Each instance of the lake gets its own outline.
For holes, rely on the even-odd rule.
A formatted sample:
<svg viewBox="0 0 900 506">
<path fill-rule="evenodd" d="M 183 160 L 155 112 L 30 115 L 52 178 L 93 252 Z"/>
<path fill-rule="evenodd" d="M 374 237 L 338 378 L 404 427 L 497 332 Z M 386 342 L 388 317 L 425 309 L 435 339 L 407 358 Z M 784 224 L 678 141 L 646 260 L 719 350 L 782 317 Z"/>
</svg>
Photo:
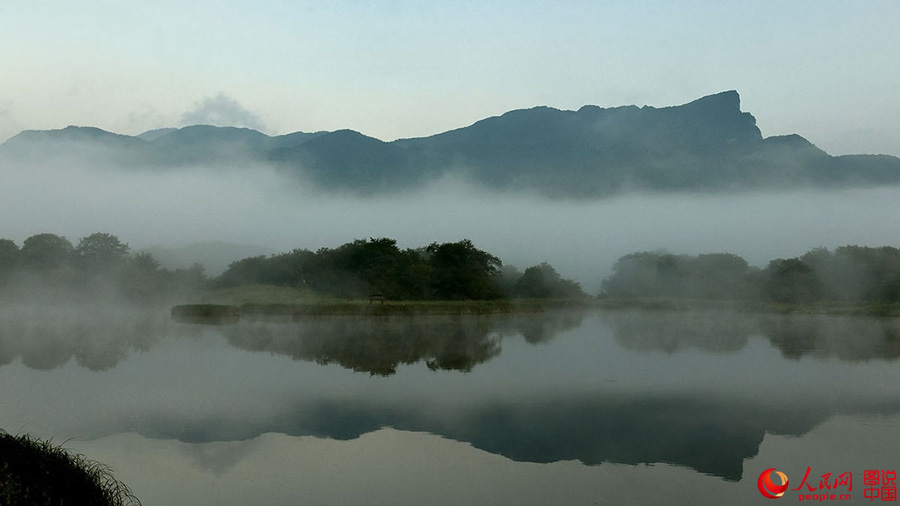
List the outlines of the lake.
<svg viewBox="0 0 900 506">
<path fill-rule="evenodd" d="M 801 494 L 825 494 L 826 503 L 870 503 L 868 496 L 890 494 L 892 472 L 900 462 L 900 321 L 892 319 L 699 311 L 573 310 L 494 316 L 320 317 L 245 320 L 233 325 L 190 325 L 171 322 L 166 311 L 60 304 L 53 310 L 14 306 L 0 317 L 0 426 L 11 433 L 26 432 L 52 440 L 112 467 L 145 505 L 422 504 L 765 504 L 758 482 L 762 472 L 773 467 L 790 479 L 783 500 L 800 503 Z"/>
</svg>

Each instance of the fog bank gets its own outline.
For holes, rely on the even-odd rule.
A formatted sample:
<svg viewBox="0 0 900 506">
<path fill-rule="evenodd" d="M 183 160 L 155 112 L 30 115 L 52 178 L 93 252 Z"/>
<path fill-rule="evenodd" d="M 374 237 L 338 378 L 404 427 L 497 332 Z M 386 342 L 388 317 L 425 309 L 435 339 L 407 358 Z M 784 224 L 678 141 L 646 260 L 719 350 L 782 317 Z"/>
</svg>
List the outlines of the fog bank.
<svg viewBox="0 0 900 506">
<path fill-rule="evenodd" d="M 20 242 L 31 235 L 47 231 L 75 240 L 98 230 L 115 234 L 135 250 L 154 246 L 181 247 L 200 242 L 223 242 L 255 246 L 260 251 L 281 252 L 296 248 L 333 247 L 360 237 L 393 237 L 402 248 L 465 238 L 521 269 L 547 260 L 564 276 L 580 281 L 587 291 L 594 294 L 618 257 L 639 250 L 667 249 L 674 253 L 732 252 L 759 266 L 776 257 L 797 256 L 816 246 L 835 247 L 845 244 L 900 246 L 900 222 L 894 219 L 900 209 L 900 188 L 712 194 L 630 194 L 602 200 L 554 200 L 534 195 L 489 192 L 458 180 L 443 179 L 421 190 L 384 197 L 363 197 L 323 192 L 283 176 L 268 167 L 193 167 L 175 171 L 131 171 L 124 169 L 84 167 L 0 166 L 0 236 Z"/>
</svg>

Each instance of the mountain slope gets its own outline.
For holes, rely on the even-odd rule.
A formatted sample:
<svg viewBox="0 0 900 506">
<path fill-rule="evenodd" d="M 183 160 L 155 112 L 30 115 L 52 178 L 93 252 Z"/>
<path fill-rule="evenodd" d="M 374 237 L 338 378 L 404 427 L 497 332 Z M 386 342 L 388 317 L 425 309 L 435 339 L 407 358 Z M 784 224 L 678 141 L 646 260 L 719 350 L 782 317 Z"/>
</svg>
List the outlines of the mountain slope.
<svg viewBox="0 0 900 506">
<path fill-rule="evenodd" d="M 92 127 L 69 126 L 63 129 L 42 131 L 26 130 L 11 138 L 0 147 L 0 155 L 20 161 L 44 161 L 53 159 L 91 162 L 96 161 L 104 161 L 114 163 L 129 163 L 132 158 L 140 158 L 148 155 L 148 142 L 140 138 L 116 134 Z"/>
<path fill-rule="evenodd" d="M 411 164 L 408 150 L 395 143 L 387 143 L 351 130 L 342 130 L 321 135 L 296 146 L 274 150 L 270 153 L 269 160 L 281 167 L 310 177 L 318 184 L 329 189 L 351 189 L 357 192 L 366 193 L 405 188 L 418 184 L 424 176 L 423 172 L 414 168 Z"/>
<path fill-rule="evenodd" d="M 235 164 L 242 165 L 273 164 L 284 172 L 309 180 L 325 189 L 363 193 L 381 193 L 413 188 L 446 175 L 466 178 L 480 185 L 501 190 L 534 191 L 557 197 L 597 197 L 631 190 L 660 191 L 728 191 L 758 189 L 900 184 L 900 158 L 884 155 L 831 156 L 798 135 L 763 138 L 752 115 L 741 111 L 738 92 L 727 91 L 678 106 L 660 108 L 628 106 L 608 108 L 587 105 L 574 112 L 543 107 L 513 111 L 437 135 L 386 142 L 349 130 L 310 133 L 300 132 L 273 137 L 245 128 L 198 126 L 147 132 L 139 138 L 119 135 L 80 126 L 46 132 L 25 131 L 0 147 L 0 155 L 21 160 L 39 161 L 51 158 L 70 158 L 146 167 Z"/>
</svg>

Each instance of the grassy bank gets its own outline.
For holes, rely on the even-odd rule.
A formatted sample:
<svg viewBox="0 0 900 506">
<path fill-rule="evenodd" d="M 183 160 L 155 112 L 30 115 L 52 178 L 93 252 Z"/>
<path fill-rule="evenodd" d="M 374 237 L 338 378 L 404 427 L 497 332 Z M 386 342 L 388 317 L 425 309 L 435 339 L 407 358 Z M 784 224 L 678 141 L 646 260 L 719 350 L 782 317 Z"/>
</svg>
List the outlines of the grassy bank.
<svg viewBox="0 0 900 506">
<path fill-rule="evenodd" d="M 230 317 L 236 313 L 242 317 L 252 317 L 256 315 L 295 316 L 358 315 L 371 316 L 394 315 L 440 315 L 497 314 L 527 312 L 538 312 L 560 307 L 585 306 L 589 301 L 520 299 L 477 301 L 435 301 L 351 300 L 318 297 L 302 290 L 284 287 L 249 285 L 241 287 L 210 291 L 204 294 L 190 305 L 176 306 L 172 311 L 173 316 L 185 322 L 193 316 L 199 318 L 225 316 Z"/>
<path fill-rule="evenodd" d="M 7 506 L 81 505 L 92 506 L 141 505 L 127 487 L 113 477 L 106 466 L 86 459 L 51 443 L 26 435 L 14 436 L 0 430 L 0 504 Z"/>
<path fill-rule="evenodd" d="M 244 303 L 239 306 L 230 305 L 198 304 L 176 306 L 172 308 L 172 315 L 175 320 L 184 323 L 217 323 L 221 324 L 234 323 L 238 319 L 243 319 L 264 316 L 276 316 L 293 317 L 350 315 L 354 316 L 427 315 L 470 315 L 539 312 L 546 310 L 548 306 L 540 301 L 400 301 L 373 302 L 357 300 L 336 301 L 332 300 L 311 300 L 294 304 L 278 303 Z"/>
<path fill-rule="evenodd" d="M 687 311 L 698 310 L 721 310 L 756 313 L 847 315 L 900 317 L 900 303 L 876 304 L 842 303 L 813 303 L 807 304 L 695 299 L 661 298 L 591 298 L 576 300 L 530 299 L 513 299 L 486 301 L 378 301 L 323 298 L 299 289 L 261 285 L 249 285 L 233 288 L 206 292 L 190 306 L 173 308 L 173 317 L 178 310 L 185 319 L 193 315 L 202 319 L 216 313 L 227 315 L 227 319 L 259 315 L 304 316 L 351 315 L 429 315 L 496 314 L 523 312 L 537 312 L 560 308 L 634 309 Z"/>
</svg>

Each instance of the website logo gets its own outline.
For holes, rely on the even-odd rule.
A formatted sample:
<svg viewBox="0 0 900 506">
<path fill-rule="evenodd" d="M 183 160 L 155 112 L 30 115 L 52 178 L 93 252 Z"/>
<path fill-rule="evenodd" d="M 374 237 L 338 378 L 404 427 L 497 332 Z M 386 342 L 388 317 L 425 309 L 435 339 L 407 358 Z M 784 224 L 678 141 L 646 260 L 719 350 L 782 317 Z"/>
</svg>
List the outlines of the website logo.
<svg viewBox="0 0 900 506">
<path fill-rule="evenodd" d="M 782 497 L 788 488 L 788 477 L 783 473 L 774 469 L 776 468 L 771 468 L 762 472 L 758 479 L 758 487 L 761 494 L 770 499 L 774 499 Z M 776 484 L 773 479 L 773 475 L 777 475 L 778 479 L 780 480 L 780 484 Z"/>
</svg>

